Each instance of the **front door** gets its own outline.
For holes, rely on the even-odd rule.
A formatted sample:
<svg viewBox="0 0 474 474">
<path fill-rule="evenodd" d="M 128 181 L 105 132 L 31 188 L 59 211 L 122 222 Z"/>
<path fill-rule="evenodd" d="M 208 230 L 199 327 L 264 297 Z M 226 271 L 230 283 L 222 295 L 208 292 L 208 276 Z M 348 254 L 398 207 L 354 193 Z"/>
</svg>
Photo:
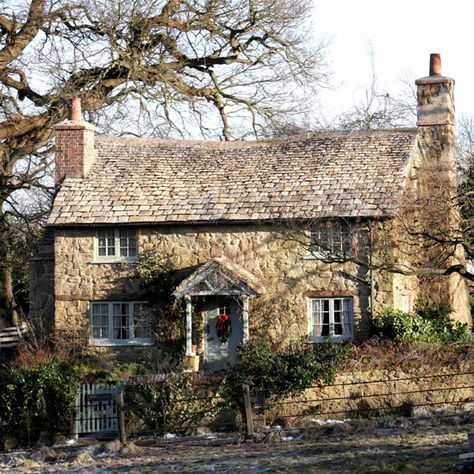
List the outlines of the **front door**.
<svg viewBox="0 0 474 474">
<path fill-rule="evenodd" d="M 237 358 L 237 347 L 242 343 L 243 333 L 238 302 L 234 299 L 224 298 L 220 299 L 216 298 L 212 298 L 207 301 L 205 307 L 206 324 L 205 325 L 205 346 L 204 369 L 207 371 L 217 371 L 223 369 Z"/>
</svg>

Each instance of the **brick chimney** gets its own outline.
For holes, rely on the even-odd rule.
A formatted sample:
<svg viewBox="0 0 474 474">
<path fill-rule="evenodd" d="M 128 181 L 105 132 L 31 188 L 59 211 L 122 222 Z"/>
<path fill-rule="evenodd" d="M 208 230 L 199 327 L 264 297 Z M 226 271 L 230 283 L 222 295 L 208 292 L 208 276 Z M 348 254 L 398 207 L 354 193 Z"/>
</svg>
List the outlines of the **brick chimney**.
<svg viewBox="0 0 474 474">
<path fill-rule="evenodd" d="M 68 176 L 75 177 L 84 177 L 87 173 L 95 158 L 94 141 L 95 131 L 95 127 L 87 122 L 83 121 L 81 111 L 81 103 L 79 98 L 74 98 L 71 102 L 70 119 L 59 123 L 55 126 L 56 138 L 55 177 L 55 185 L 60 185 L 64 178 Z"/>
</svg>

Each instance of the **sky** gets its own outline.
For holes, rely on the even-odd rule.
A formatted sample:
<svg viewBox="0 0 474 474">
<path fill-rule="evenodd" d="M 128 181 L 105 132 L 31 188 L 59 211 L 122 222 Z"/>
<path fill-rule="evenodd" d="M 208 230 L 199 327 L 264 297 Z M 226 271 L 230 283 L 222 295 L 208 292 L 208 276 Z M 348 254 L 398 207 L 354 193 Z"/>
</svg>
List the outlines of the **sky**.
<svg viewBox="0 0 474 474">
<path fill-rule="evenodd" d="M 396 1 L 370 0 L 314 0 L 313 24 L 315 38 L 328 42 L 327 58 L 332 75 L 332 90 L 323 90 L 320 98 L 325 116 L 334 116 L 348 109 L 370 83 L 372 74 L 372 69 L 369 50 L 372 48 L 378 85 L 382 91 L 394 94 L 407 89 L 402 80 L 413 81 L 417 78 L 428 75 L 430 53 L 441 53 L 442 74 L 455 79 L 455 103 L 457 116 L 474 114 L 474 91 L 470 90 L 474 82 L 474 0 L 400 0 Z"/>
</svg>

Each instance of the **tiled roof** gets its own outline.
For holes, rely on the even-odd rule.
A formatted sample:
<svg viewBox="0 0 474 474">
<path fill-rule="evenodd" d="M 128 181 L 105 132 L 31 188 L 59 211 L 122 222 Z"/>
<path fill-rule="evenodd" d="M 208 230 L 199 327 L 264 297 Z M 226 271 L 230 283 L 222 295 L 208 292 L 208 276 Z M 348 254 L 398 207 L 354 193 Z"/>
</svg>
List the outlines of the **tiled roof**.
<svg viewBox="0 0 474 474">
<path fill-rule="evenodd" d="M 390 215 L 400 196 L 416 141 L 416 129 L 396 129 L 378 131 L 313 133 L 266 141 L 244 142 L 167 141 L 96 136 L 97 159 L 85 179 L 67 177 L 56 197 L 48 224 L 53 225 L 130 223 L 163 223 L 260 220 L 344 216 L 345 217 Z"/>
</svg>

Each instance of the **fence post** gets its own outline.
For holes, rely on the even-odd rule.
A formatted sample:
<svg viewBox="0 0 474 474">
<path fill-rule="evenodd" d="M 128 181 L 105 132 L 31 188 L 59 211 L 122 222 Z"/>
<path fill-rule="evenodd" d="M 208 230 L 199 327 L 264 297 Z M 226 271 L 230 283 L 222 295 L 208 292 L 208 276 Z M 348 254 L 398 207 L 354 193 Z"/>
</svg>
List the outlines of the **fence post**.
<svg viewBox="0 0 474 474">
<path fill-rule="evenodd" d="M 249 384 L 243 384 L 242 386 L 243 392 L 244 406 L 246 422 L 246 429 L 248 437 L 252 437 L 254 434 L 253 417 L 252 413 L 252 409 L 250 397 Z"/>
<path fill-rule="evenodd" d="M 125 422 L 124 401 L 123 388 L 122 386 L 116 397 L 117 409 L 118 422 L 119 438 L 121 445 L 124 446 L 126 445 L 126 433 Z"/>
</svg>

